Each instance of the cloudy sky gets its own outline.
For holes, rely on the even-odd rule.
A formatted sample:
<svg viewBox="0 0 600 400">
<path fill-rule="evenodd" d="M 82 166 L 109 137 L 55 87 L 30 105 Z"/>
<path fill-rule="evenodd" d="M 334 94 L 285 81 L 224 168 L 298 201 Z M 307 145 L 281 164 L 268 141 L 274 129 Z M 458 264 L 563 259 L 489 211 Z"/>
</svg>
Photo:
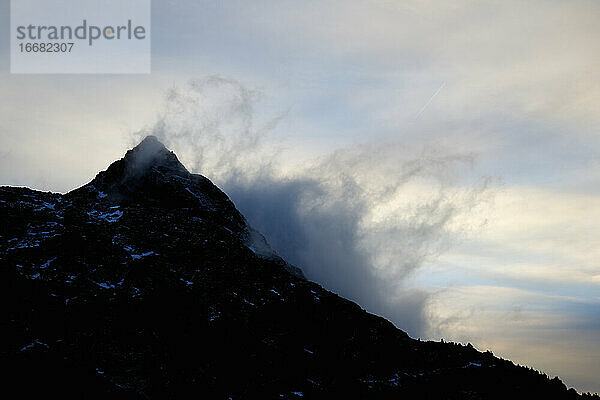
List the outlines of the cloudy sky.
<svg viewBox="0 0 600 400">
<path fill-rule="evenodd" d="M 600 4 L 596 1 L 282 1 L 226 1 L 154 0 L 152 12 L 152 73 L 148 75 L 10 75 L 9 70 L 9 1 L 0 0 L 0 184 L 64 192 L 88 182 L 143 135 L 152 131 L 168 144 L 189 168 L 216 181 L 279 252 L 304 269 L 310 278 L 386 317 L 413 336 L 473 343 L 476 347 L 559 376 L 579 390 L 600 391 L 600 101 Z"/>
</svg>

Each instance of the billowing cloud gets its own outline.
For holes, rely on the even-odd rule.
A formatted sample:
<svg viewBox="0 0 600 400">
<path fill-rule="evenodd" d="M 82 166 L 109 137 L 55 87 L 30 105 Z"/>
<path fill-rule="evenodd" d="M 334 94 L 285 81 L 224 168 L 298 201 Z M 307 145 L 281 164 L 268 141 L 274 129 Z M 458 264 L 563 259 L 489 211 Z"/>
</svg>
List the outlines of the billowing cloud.
<svg viewBox="0 0 600 400">
<path fill-rule="evenodd" d="M 459 237 L 483 222 L 463 217 L 488 199 L 489 179 L 480 179 L 466 187 L 459 184 L 462 174 L 472 174 L 473 155 L 448 152 L 439 147 L 421 148 L 402 143 L 368 144 L 338 150 L 314 160 L 307 160 L 302 167 L 284 172 L 279 164 L 285 153 L 269 142 L 269 133 L 278 119 L 257 123 L 253 112 L 260 94 L 233 80 L 212 75 L 167 92 L 165 109 L 154 126 L 137 133 L 136 139 L 151 132 L 181 156 L 186 165 L 216 181 L 230 196 L 255 228 L 264 233 L 272 246 L 290 262 L 302 268 L 307 276 L 344 296 L 354 299 L 369 310 L 385 316 L 414 335 L 423 335 L 427 325 L 422 311 L 429 294 L 426 290 L 407 287 L 405 279 L 429 260 L 444 252 Z"/>
</svg>

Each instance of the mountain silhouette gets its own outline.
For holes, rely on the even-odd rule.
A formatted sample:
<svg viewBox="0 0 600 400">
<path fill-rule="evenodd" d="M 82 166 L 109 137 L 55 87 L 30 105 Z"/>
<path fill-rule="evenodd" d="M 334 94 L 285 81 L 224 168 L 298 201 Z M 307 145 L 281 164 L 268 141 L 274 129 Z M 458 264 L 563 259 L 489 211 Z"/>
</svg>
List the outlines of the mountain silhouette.
<svg viewBox="0 0 600 400">
<path fill-rule="evenodd" d="M 374 399 L 487 399 L 526 398 L 563 399 L 593 398 L 567 389 L 560 380 L 461 344 L 415 340 L 384 319 L 304 278 L 301 270 L 289 264 L 270 248 L 263 237 L 251 227 L 227 196 L 205 177 L 190 173 L 164 145 L 151 135 L 85 185 L 66 194 L 46 193 L 18 187 L 0 187 L 0 294 L 3 305 L 0 352 L 4 393 L 18 393 L 19 398 L 50 397 L 65 399 L 283 399 L 313 398 Z"/>
</svg>

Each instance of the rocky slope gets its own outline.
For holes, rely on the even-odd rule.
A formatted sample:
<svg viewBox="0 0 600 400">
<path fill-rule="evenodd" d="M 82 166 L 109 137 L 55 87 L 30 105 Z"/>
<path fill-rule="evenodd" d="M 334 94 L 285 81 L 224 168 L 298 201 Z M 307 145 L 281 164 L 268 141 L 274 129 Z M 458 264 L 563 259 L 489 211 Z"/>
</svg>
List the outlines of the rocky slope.
<svg viewBox="0 0 600 400">
<path fill-rule="evenodd" d="M 155 137 L 148 137 L 88 184 L 64 195 L 13 187 L 0 187 L 0 294 L 2 300 L 0 358 L 8 372 L 2 373 L 3 391 L 17 390 L 21 398 L 45 397 L 95 399 L 232 398 L 371 398 L 473 399 L 528 398 L 575 399 L 582 397 L 558 380 L 463 345 L 413 340 L 386 320 L 370 314 L 354 304 L 303 278 L 302 273 L 272 252 L 260 234 L 252 230 L 227 196 L 203 176 L 191 174 Z"/>
</svg>

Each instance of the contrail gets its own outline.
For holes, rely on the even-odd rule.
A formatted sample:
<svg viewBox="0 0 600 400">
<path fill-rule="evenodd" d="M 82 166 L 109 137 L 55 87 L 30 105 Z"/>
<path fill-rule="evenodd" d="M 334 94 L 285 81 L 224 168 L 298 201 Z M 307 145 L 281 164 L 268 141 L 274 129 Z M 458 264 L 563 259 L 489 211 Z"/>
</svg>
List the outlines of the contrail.
<svg viewBox="0 0 600 400">
<path fill-rule="evenodd" d="M 421 109 L 415 118 L 415 120 L 418 120 L 422 115 L 426 109 L 430 104 L 432 101 L 439 93 L 444 87 L 447 84 L 444 80 L 441 85 L 432 95 Z"/>
</svg>

